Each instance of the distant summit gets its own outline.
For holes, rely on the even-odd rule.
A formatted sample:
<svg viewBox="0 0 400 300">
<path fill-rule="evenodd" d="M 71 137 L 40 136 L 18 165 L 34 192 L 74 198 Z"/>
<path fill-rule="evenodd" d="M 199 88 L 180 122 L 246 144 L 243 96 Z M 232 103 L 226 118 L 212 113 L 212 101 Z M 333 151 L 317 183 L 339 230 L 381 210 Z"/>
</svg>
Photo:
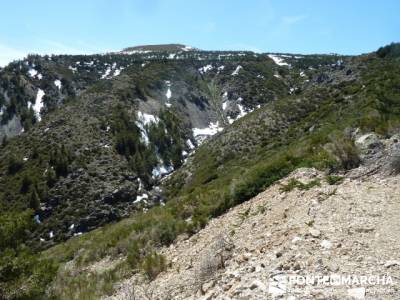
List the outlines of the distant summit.
<svg viewBox="0 0 400 300">
<path fill-rule="evenodd" d="M 184 51 L 188 51 L 199 50 L 193 47 L 181 44 L 159 44 L 157 45 L 145 45 L 130 47 L 126 48 L 122 50 L 122 53 L 135 53 L 154 52 L 169 52 Z"/>
</svg>

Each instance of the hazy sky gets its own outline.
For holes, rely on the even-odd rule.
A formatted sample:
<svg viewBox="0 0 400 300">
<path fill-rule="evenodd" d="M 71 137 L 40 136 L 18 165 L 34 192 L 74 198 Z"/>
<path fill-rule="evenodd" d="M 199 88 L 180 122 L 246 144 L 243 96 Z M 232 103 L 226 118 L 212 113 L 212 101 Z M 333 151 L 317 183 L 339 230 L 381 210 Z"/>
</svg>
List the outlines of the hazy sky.
<svg viewBox="0 0 400 300">
<path fill-rule="evenodd" d="M 357 54 L 372 51 L 393 41 L 400 41 L 400 1 L 396 0 L 252 0 L 66 0 L 1 0 L 0 35 L 0 65 L 24 56 L 28 53 L 66 53 L 70 54 L 102 52 L 121 49 L 132 45 L 169 43 L 181 43 L 204 49 L 244 49 L 265 52 L 319 53 Z"/>
</svg>

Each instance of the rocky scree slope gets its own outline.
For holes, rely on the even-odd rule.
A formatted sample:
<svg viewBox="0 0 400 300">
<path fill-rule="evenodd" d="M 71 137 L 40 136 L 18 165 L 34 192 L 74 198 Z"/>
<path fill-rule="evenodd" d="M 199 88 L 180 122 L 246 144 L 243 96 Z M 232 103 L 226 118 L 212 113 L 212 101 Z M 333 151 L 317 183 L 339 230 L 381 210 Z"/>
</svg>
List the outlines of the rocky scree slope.
<svg viewBox="0 0 400 300">
<path fill-rule="evenodd" d="M 169 267 L 150 282 L 145 276 L 138 274 L 120 283 L 115 294 L 104 299 L 397 299 L 400 274 L 400 263 L 396 254 L 400 251 L 399 235 L 400 225 L 397 217 L 400 212 L 399 195 L 399 176 L 393 173 L 393 159 L 399 160 L 399 149 L 398 136 L 381 140 L 375 134 L 357 135 L 357 143 L 366 163 L 347 173 L 334 183 L 326 175 L 314 169 L 300 168 L 250 200 L 233 208 L 223 215 L 210 221 L 206 227 L 190 237 L 182 236 L 174 243 L 159 250 L 169 263 Z M 393 283 L 386 285 L 347 284 L 334 286 L 291 284 L 285 281 L 289 276 L 331 276 L 335 274 L 345 276 L 390 276 Z"/>
</svg>

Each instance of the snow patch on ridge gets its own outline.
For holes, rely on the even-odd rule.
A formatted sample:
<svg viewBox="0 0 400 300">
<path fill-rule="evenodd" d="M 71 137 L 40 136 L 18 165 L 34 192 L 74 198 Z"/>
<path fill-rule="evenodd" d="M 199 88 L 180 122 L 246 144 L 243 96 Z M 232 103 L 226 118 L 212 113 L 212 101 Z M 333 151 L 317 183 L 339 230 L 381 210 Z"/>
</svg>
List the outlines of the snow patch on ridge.
<svg viewBox="0 0 400 300">
<path fill-rule="evenodd" d="M 172 93 L 170 87 L 168 87 L 166 94 L 167 99 L 170 99 L 172 95 Z"/>
<path fill-rule="evenodd" d="M 101 79 L 110 79 L 119 75 L 120 75 L 121 71 L 124 70 L 124 67 L 121 67 L 117 69 L 117 63 L 115 62 L 110 66 L 108 66 L 106 70 L 102 76 L 101 75 Z M 109 65 L 106 62 L 105 66 Z"/>
<path fill-rule="evenodd" d="M 222 131 L 224 127 L 220 127 L 218 121 L 214 122 L 216 123 L 210 122 L 208 127 L 204 128 L 194 128 L 192 129 L 193 133 L 193 135 L 198 143 L 200 144 L 209 136 L 215 135 L 217 133 Z"/>
<path fill-rule="evenodd" d="M 193 150 L 195 147 L 191 140 L 189 138 L 186 142 L 186 143 L 190 150 Z"/>
<path fill-rule="evenodd" d="M 159 118 L 156 116 L 149 114 L 144 113 L 140 111 L 137 112 L 138 117 L 138 121 L 136 121 L 136 124 L 139 128 L 141 132 L 141 136 L 145 144 L 148 145 L 149 143 L 148 133 L 147 132 L 145 126 L 149 125 L 149 124 L 153 123 L 157 124 L 159 122 Z"/>
<path fill-rule="evenodd" d="M 33 108 L 34 111 L 38 121 L 42 121 L 41 120 L 40 112 L 44 105 L 43 100 L 45 93 L 43 90 L 39 89 L 38 90 L 34 105 L 32 106 L 32 103 L 28 102 L 28 108 Z"/>
<path fill-rule="evenodd" d="M 153 177 L 158 178 L 159 178 L 170 173 L 174 171 L 174 168 L 172 166 L 168 166 L 161 163 L 162 164 L 160 164 L 152 170 L 152 173 Z"/>
<path fill-rule="evenodd" d="M 32 78 L 36 78 L 40 80 L 43 78 L 42 74 L 38 73 L 38 71 L 32 68 L 30 70 L 29 68 L 28 75 Z"/>
<path fill-rule="evenodd" d="M 141 113 L 143 112 L 139 111 L 136 113 L 138 114 L 138 118 L 141 123 L 145 125 L 147 125 L 151 123 L 153 123 L 157 124 L 159 122 L 159 118 L 158 117 L 151 114 Z"/>
<path fill-rule="evenodd" d="M 104 79 L 108 77 L 109 76 L 111 72 L 111 68 L 107 68 L 105 72 L 101 77 L 101 79 Z"/>
<path fill-rule="evenodd" d="M 125 68 L 122 67 L 114 71 L 113 77 L 115 77 L 119 75 L 120 75 L 121 71 Z"/>
<path fill-rule="evenodd" d="M 33 78 L 34 77 L 39 73 L 34 69 L 30 69 L 28 72 L 29 76 Z"/>
<path fill-rule="evenodd" d="M 130 55 L 133 54 L 141 54 L 150 53 L 153 51 L 149 50 L 132 50 L 128 51 L 122 51 L 119 53 L 124 54 Z"/>
<path fill-rule="evenodd" d="M 275 63 L 276 64 L 280 66 L 289 66 L 289 64 L 285 62 L 283 58 L 282 57 L 282 56 L 275 55 L 271 54 L 269 54 L 268 57 L 272 59 Z"/>
<path fill-rule="evenodd" d="M 181 48 L 181 50 L 187 52 L 185 51 L 190 51 L 195 49 L 193 47 L 189 46 L 186 45 L 185 47 Z"/>
<path fill-rule="evenodd" d="M 213 69 L 213 66 L 210 64 L 207 65 L 202 67 L 198 69 L 201 74 L 205 74 L 208 70 L 209 71 Z"/>
<path fill-rule="evenodd" d="M 234 118 L 232 118 L 229 116 L 226 118 L 228 119 L 228 123 L 231 124 L 237 120 L 254 111 L 254 109 L 246 109 L 242 104 L 238 103 L 237 106 L 239 110 L 239 114 Z M 243 98 L 239 97 L 237 100 L 237 101 L 242 102 L 243 100 Z M 262 106 L 258 105 L 257 108 L 259 108 Z"/>
<path fill-rule="evenodd" d="M 235 70 L 231 75 L 234 76 L 238 75 L 240 70 L 243 68 L 241 65 L 238 65 Z"/>
<path fill-rule="evenodd" d="M 171 85 L 171 82 L 167 80 L 166 82 L 165 80 L 165 82 L 167 86 L 167 91 L 165 95 L 167 99 L 167 102 L 164 104 L 168 107 L 171 107 L 172 104 L 169 101 L 172 96 L 171 87 L 170 89 Z"/>
<path fill-rule="evenodd" d="M 60 91 L 62 87 L 62 85 L 61 81 L 57 79 L 57 80 L 54 81 L 54 84 Z"/>
<path fill-rule="evenodd" d="M 146 199 L 148 199 L 148 195 L 145 193 L 141 194 L 143 195 L 139 195 L 135 198 L 137 199 L 132 203 L 138 203 L 142 201 L 146 202 Z"/>
<path fill-rule="evenodd" d="M 237 118 L 238 119 L 245 116 L 248 112 L 246 112 L 243 105 L 239 104 L 238 103 L 238 107 L 240 112 Z"/>
</svg>

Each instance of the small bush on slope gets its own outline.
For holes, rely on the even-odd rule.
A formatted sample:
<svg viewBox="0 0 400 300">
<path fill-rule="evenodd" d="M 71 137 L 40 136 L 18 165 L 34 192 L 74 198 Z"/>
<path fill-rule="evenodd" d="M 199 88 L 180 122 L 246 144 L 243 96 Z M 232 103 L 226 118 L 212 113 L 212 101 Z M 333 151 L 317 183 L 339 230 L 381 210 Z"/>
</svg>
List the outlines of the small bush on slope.
<svg viewBox="0 0 400 300">
<path fill-rule="evenodd" d="M 344 177 L 343 176 L 331 175 L 327 175 L 329 176 L 325 176 L 327 177 L 325 178 L 328 184 L 333 185 L 340 183 L 344 180 Z"/>
<path fill-rule="evenodd" d="M 166 262 L 164 257 L 163 256 L 156 253 L 151 253 L 144 257 L 142 264 L 142 268 L 147 277 L 151 280 L 153 280 L 160 273 L 166 268 Z"/>
<path fill-rule="evenodd" d="M 357 167 L 360 163 L 360 158 L 356 147 L 351 139 L 344 137 L 335 137 L 333 141 L 332 153 L 337 157 L 342 167 L 347 170 Z"/>
<path fill-rule="evenodd" d="M 15 213 L 11 212 L 0 215 L 0 295 L 6 299 L 40 299 L 46 286 L 53 280 L 57 270 L 57 265 L 51 260 L 40 257 L 23 244 L 28 232 L 35 226 L 32 219 L 32 211 L 28 210 L 22 213 Z"/>
<path fill-rule="evenodd" d="M 289 192 L 295 189 L 296 188 L 300 190 L 308 190 L 316 186 L 320 186 L 320 182 L 318 179 L 310 181 L 310 182 L 305 184 L 300 181 L 293 178 L 287 183 L 287 184 L 282 186 L 281 189 L 281 191 L 285 192 Z"/>
</svg>

